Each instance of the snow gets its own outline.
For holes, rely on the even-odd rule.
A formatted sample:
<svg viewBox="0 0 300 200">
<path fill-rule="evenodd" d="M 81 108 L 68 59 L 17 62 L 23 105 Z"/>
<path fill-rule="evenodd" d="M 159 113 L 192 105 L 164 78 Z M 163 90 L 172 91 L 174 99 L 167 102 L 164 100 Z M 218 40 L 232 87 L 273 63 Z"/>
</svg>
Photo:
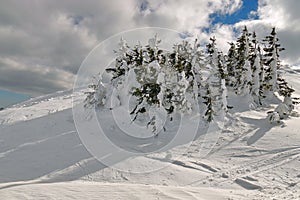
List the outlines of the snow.
<svg viewBox="0 0 300 200">
<path fill-rule="evenodd" d="M 283 103 L 280 104 L 276 107 L 274 111 L 278 113 L 280 118 L 282 119 L 287 117 L 289 115 L 290 111 L 289 107 L 285 104 Z"/>
<path fill-rule="evenodd" d="M 268 113 L 268 119 L 270 122 L 271 123 L 280 123 L 281 116 L 280 118 L 281 115 L 276 111 L 278 107 L 277 107 L 275 111 L 273 112 Z"/>
<path fill-rule="evenodd" d="M 71 108 L 73 104 L 72 103 L 76 104 L 82 101 L 85 97 L 77 92 L 73 92 L 73 90 L 69 90 L 65 91 L 61 91 L 56 93 L 35 98 L 29 100 L 13 106 L 7 109 L 4 109 L 0 114 L 0 124 L 11 124 L 16 123 L 21 121 L 25 121 L 49 115 L 56 112 L 65 110 Z"/>
<path fill-rule="evenodd" d="M 74 124 L 72 109 L 72 101 L 75 106 L 80 104 L 84 97 L 80 92 L 65 91 L 37 98 L 4 110 L 0 112 L 0 199 L 130 199 L 300 199 L 300 126 L 298 117 L 290 117 L 277 124 L 270 124 L 267 119 L 266 109 L 249 111 L 243 103 L 243 99 L 229 99 L 229 106 L 234 102 L 237 106 L 229 111 L 231 113 L 222 133 L 208 134 L 199 134 L 195 141 L 192 131 L 186 126 L 181 127 L 177 124 L 168 125 L 169 130 L 155 137 L 146 137 L 143 143 L 136 143 L 117 133 L 117 127 L 113 127 L 107 116 L 99 116 L 106 129 L 112 132 L 108 135 L 112 141 L 116 142 L 134 153 L 116 157 L 120 152 L 111 148 L 104 143 L 98 144 L 104 165 L 93 157 L 83 144 Z M 300 74 L 294 71 L 285 75 L 296 91 L 296 96 L 300 97 Z M 167 148 L 163 148 L 158 151 L 145 154 L 136 154 L 141 151 L 154 149 L 166 141 L 172 141 Z M 173 142 L 172 131 L 179 129 L 179 137 Z M 107 168 L 105 161 L 114 162 L 111 166 Z M 186 119 L 185 123 L 194 121 Z M 93 128 L 85 130 L 93 132 Z M 296 111 L 300 111 L 297 105 Z"/>
<path fill-rule="evenodd" d="M 189 187 L 159 186 L 151 185 L 129 184 L 96 183 L 94 182 L 69 182 L 67 183 L 41 184 L 21 184 L 15 189 L 9 188 L 4 190 L 1 194 L 4 199 L 28 199 L 29 196 L 38 199 L 46 199 L 44 200 L 53 199 L 75 200 L 90 199 L 107 199 L 113 200 L 126 199 L 131 199 L 135 200 L 144 199 L 146 200 L 161 199 L 173 200 L 178 199 L 202 200 L 207 199 L 225 199 L 223 195 L 232 196 L 228 190 L 221 190 L 217 192 L 210 189 Z M 64 193 L 64 198 L 60 195 Z"/>
</svg>

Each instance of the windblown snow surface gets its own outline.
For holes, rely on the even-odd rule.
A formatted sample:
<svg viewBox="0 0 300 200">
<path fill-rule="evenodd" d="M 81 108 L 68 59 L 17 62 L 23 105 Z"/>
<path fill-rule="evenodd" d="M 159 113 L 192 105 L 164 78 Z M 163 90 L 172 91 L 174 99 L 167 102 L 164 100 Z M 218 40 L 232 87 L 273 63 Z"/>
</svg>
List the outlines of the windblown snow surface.
<svg viewBox="0 0 300 200">
<path fill-rule="evenodd" d="M 229 102 L 236 107 L 230 112 L 235 113 L 220 135 L 216 144 L 205 157 L 201 156 L 197 148 L 206 140 L 201 139 L 202 135 L 196 140 L 192 142 L 184 141 L 168 150 L 142 156 L 126 157 L 120 157 L 114 160 L 116 166 L 122 166 L 129 170 L 125 171 L 113 166 L 108 167 L 97 160 L 88 152 L 82 143 L 75 128 L 72 111 L 72 104 L 80 103 L 84 97 L 81 93 L 73 93 L 73 91 L 65 91 L 33 99 L 6 109 L 0 112 L 0 199 L 6 200 L 17 199 L 110 199 L 235 199 L 300 199 L 300 118 L 291 117 L 278 124 L 270 124 L 266 119 L 268 109 L 244 111 L 241 99 L 229 99 Z M 296 91 L 296 96 L 300 96 L 300 74 L 294 70 L 286 74 L 287 79 Z M 116 153 L 99 144 L 103 158 L 112 158 Z M 152 137 L 152 141 L 159 141 L 164 136 Z M 138 173 L 130 172 L 131 168 L 140 172 Z M 123 143 L 130 146 L 130 140 Z M 123 140 L 116 136 L 115 140 Z M 295 110 L 300 112 L 298 105 Z M 187 149 L 183 154 L 181 149 Z M 151 172 L 151 168 L 158 169 Z"/>
</svg>

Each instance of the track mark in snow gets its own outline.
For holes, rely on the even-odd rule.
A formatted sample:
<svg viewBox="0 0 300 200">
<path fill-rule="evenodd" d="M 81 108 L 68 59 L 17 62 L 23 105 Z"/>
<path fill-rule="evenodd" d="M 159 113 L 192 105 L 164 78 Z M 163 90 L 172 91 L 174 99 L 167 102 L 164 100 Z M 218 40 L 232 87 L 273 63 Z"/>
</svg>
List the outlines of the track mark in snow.
<svg viewBox="0 0 300 200">
<path fill-rule="evenodd" d="M 105 159 L 111 156 L 112 154 L 113 153 L 108 153 L 110 154 L 105 155 L 99 159 L 101 160 Z"/>
<path fill-rule="evenodd" d="M 177 160 L 173 160 L 167 159 L 157 158 L 148 156 L 147 158 L 160 161 L 162 162 L 166 162 L 177 166 L 184 167 L 184 168 L 196 170 L 201 171 L 207 173 L 211 173 L 211 171 L 203 170 L 195 166 L 191 166 L 194 165 L 200 166 L 196 163 L 192 162 L 187 163 Z"/>
<path fill-rule="evenodd" d="M 259 181 L 257 179 L 247 176 L 243 178 L 250 181 Z"/>
<path fill-rule="evenodd" d="M 95 158 L 91 157 L 80 161 L 70 166 L 60 170 L 56 170 L 50 173 L 39 178 L 39 182 L 42 183 L 50 183 L 64 181 L 70 181 L 75 180 L 84 175 L 86 176 L 87 180 L 92 181 L 93 181 L 93 178 L 89 176 L 91 172 L 89 170 L 94 167 L 98 167 L 99 166 L 98 162 Z"/>
<path fill-rule="evenodd" d="M 171 162 L 173 163 L 171 164 L 173 164 L 187 168 L 198 170 L 199 170 L 199 169 L 192 166 L 186 164 L 186 163 L 176 160 Z"/>
<path fill-rule="evenodd" d="M 222 133 L 226 132 L 228 135 L 229 133 L 233 134 L 233 139 L 229 140 L 230 141 L 221 142 L 220 146 L 211 150 L 206 157 L 208 158 L 212 155 L 220 151 L 229 146 L 233 143 L 246 136 L 254 131 L 254 129 L 250 127 L 248 127 L 243 123 L 239 121 L 238 120 L 239 124 L 235 124 L 233 127 L 233 130 L 224 130 Z M 220 139 L 224 139 L 225 141 L 225 138 L 220 137 Z M 235 123 L 237 123 L 236 121 Z"/>
<path fill-rule="evenodd" d="M 52 140 L 62 136 L 74 133 L 76 133 L 76 131 L 72 130 L 74 131 L 71 131 L 65 132 L 55 136 L 46 138 L 44 139 L 39 140 L 32 142 L 25 143 L 18 146 L 14 148 L 1 153 L 0 154 L 0 159 L 4 157 L 9 154 L 19 150 L 25 147 L 32 146 L 45 142 L 49 140 Z"/>
<path fill-rule="evenodd" d="M 247 162 L 243 165 L 228 169 L 221 170 L 218 172 L 206 177 L 207 178 L 203 179 L 191 183 L 188 185 L 198 185 L 205 181 L 209 180 L 212 185 L 217 186 L 222 184 L 223 183 L 233 181 L 234 183 L 236 179 L 239 179 L 269 170 L 272 170 L 277 167 L 286 164 L 299 158 L 300 156 L 300 150 L 299 148 L 295 148 L 293 149 L 287 150 L 283 152 L 277 153 L 272 156 L 266 155 L 262 156 L 266 158 L 261 158 L 253 160 L 253 159 L 249 162 Z M 222 174 L 225 174 L 229 176 L 226 180 L 222 179 L 221 180 Z"/>
<path fill-rule="evenodd" d="M 246 189 L 251 190 L 258 190 L 262 189 L 262 187 L 258 185 L 252 183 L 248 181 L 243 179 L 237 178 L 235 181 L 237 184 Z"/>
<path fill-rule="evenodd" d="M 195 162 L 191 162 L 206 169 L 212 172 L 217 172 L 219 171 L 210 166 L 203 163 Z"/>
</svg>

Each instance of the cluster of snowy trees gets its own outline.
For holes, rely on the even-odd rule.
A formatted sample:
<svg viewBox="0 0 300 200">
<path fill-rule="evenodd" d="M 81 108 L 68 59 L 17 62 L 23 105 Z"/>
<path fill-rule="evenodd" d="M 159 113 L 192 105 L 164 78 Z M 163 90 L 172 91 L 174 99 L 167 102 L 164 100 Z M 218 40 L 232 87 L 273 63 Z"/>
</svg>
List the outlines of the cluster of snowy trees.
<svg viewBox="0 0 300 200">
<path fill-rule="evenodd" d="M 130 102 L 130 113 L 133 121 L 148 114 L 147 126 L 157 135 L 158 131 L 158 124 L 161 124 L 162 116 L 167 116 L 170 121 L 175 114 L 198 115 L 209 122 L 222 118 L 231 107 L 227 105 L 228 90 L 239 96 L 247 96 L 249 108 L 267 106 L 269 100 L 281 95 L 284 99 L 277 109 L 270 114 L 270 120 L 275 121 L 291 112 L 295 102 L 292 96 L 293 90 L 287 83 L 280 73 L 281 66 L 279 55 L 282 50 L 279 43 L 275 28 L 273 28 L 271 34 L 265 37 L 262 41 L 258 41 L 255 33 L 249 33 L 246 26 L 237 41 L 231 43 L 227 54 L 224 54 L 216 48 L 216 38 L 211 38 L 209 43 L 204 47 L 196 40 L 192 43 L 185 41 L 174 45 L 171 51 L 162 50 L 159 46 L 161 42 L 157 36 L 151 38 L 145 47 L 140 44 L 130 47 L 123 38 L 120 42 L 119 49 L 115 52 L 117 56 L 114 67 L 106 69 L 106 73 L 110 75 L 110 80 L 104 83 L 101 78 L 95 83 L 89 86 L 91 90 L 87 92 L 86 106 L 96 105 L 98 107 L 112 109 L 117 106 L 121 106 Z M 128 96 L 131 96 L 129 101 Z"/>
</svg>

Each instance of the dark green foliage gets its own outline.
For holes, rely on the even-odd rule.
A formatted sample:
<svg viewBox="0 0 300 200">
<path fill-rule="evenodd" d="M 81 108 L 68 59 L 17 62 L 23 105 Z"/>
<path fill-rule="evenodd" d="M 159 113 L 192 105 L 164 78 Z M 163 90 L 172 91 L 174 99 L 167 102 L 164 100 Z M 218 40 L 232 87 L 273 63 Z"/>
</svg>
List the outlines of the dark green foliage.
<svg viewBox="0 0 300 200">
<path fill-rule="evenodd" d="M 242 34 L 237 40 L 236 47 L 237 45 L 237 69 L 238 69 L 242 70 L 243 66 L 244 66 L 245 62 L 248 58 L 249 55 L 247 55 L 247 42 L 249 46 L 250 45 L 249 40 L 249 38 L 251 35 L 248 31 L 247 27 L 245 26 L 243 30 Z"/>
<path fill-rule="evenodd" d="M 290 87 L 285 79 L 281 77 L 277 77 L 279 78 L 277 79 L 279 88 L 278 93 L 282 96 L 287 97 L 291 97 L 292 94 L 295 90 Z"/>
<path fill-rule="evenodd" d="M 141 99 L 146 99 L 146 100 L 149 105 L 158 104 L 159 104 L 158 95 L 161 89 L 159 84 L 153 83 L 147 83 L 140 86 L 143 88 L 136 88 L 132 89 L 134 90 L 132 94 L 133 95 Z"/>
<path fill-rule="evenodd" d="M 281 48 L 279 42 L 279 38 L 278 40 L 275 26 L 269 36 L 266 36 L 263 40 L 265 46 L 263 49 L 265 53 L 264 52 L 263 58 L 262 60 L 265 67 L 265 70 L 264 91 L 269 92 L 276 92 L 281 87 L 281 94 L 282 94 L 286 93 L 282 91 L 283 89 L 284 88 L 282 84 L 284 84 L 281 79 L 279 75 L 278 71 L 281 67 L 281 65 L 279 57 L 279 53 L 285 49 Z M 288 94 L 291 91 L 287 91 Z M 279 86 L 280 83 L 282 86 Z"/>
<path fill-rule="evenodd" d="M 240 37 L 238 37 L 236 44 L 236 51 L 235 55 L 236 55 L 234 66 L 232 66 L 230 70 L 235 72 L 234 73 L 234 77 L 235 76 L 233 84 L 232 84 L 234 88 L 236 93 L 238 94 L 243 93 L 241 92 L 251 84 L 245 79 L 245 74 L 247 73 L 247 69 L 245 67 L 246 62 L 248 61 L 250 57 L 249 53 L 251 53 L 249 51 L 251 47 L 250 38 L 249 38 L 251 35 L 248 31 L 247 27 L 245 26 Z"/>
<path fill-rule="evenodd" d="M 236 73 L 235 69 L 237 62 L 237 55 L 235 43 L 231 42 L 232 43 L 228 43 L 230 44 L 230 48 L 227 55 L 226 63 L 227 67 L 228 75 L 230 77 L 234 77 Z M 227 81 L 230 82 L 230 80 Z"/>
<path fill-rule="evenodd" d="M 227 105 L 223 105 L 226 101 L 222 98 L 227 98 L 223 96 L 224 90 L 222 87 L 222 79 L 224 84 L 227 77 L 227 73 L 225 69 L 225 61 L 222 52 L 218 52 L 216 46 L 216 40 L 214 37 L 210 39 L 210 43 L 206 45 L 208 54 L 207 59 L 207 63 L 210 67 L 210 74 L 208 77 L 203 89 L 204 93 L 202 97 L 206 106 L 206 110 L 204 114 L 209 123 L 218 115 L 222 112 L 227 112 Z"/>
<path fill-rule="evenodd" d="M 209 87 L 207 84 L 206 89 L 206 94 L 202 97 L 204 100 L 204 102 L 203 102 L 206 106 L 207 107 L 205 112 L 204 115 L 209 123 L 210 122 L 213 120 L 214 113 L 213 102 L 213 98 Z"/>
<path fill-rule="evenodd" d="M 227 73 L 225 70 L 225 66 L 224 57 L 222 53 L 223 52 L 218 52 L 218 68 L 220 79 L 227 79 L 228 74 Z"/>
</svg>

